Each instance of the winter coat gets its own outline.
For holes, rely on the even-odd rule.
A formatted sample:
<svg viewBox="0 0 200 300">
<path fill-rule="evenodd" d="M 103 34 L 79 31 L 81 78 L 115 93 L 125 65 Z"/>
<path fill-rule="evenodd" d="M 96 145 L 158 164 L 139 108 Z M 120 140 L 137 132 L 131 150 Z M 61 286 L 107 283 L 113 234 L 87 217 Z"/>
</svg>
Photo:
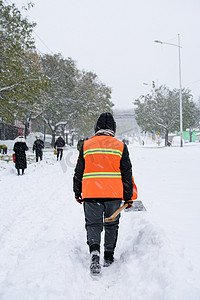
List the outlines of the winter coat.
<svg viewBox="0 0 200 300">
<path fill-rule="evenodd" d="M 58 138 L 55 143 L 54 146 L 55 150 L 57 146 L 57 149 L 63 149 L 64 145 L 65 147 L 65 142 L 63 138 L 62 137 L 58 137 Z"/>
<path fill-rule="evenodd" d="M 33 147 L 33 151 L 39 152 L 43 152 L 42 151 L 44 148 L 44 142 L 40 139 L 38 139 L 34 142 Z"/>
<path fill-rule="evenodd" d="M 20 138 L 20 137 L 16 139 L 15 142 L 13 150 L 15 153 L 15 168 L 18 169 L 26 169 L 27 167 L 26 155 L 25 151 L 29 150 L 28 149 L 24 138 Z"/>
</svg>

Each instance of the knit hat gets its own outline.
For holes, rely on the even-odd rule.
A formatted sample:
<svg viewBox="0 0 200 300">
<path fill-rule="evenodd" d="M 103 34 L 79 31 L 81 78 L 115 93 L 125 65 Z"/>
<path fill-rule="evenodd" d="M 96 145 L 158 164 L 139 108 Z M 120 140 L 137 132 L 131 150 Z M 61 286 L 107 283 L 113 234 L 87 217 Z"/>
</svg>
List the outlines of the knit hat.
<svg viewBox="0 0 200 300">
<path fill-rule="evenodd" d="M 116 123 L 111 113 L 107 112 L 106 113 L 102 113 L 98 119 L 95 125 L 95 129 L 94 127 L 95 133 L 100 130 L 103 129 L 107 129 L 112 130 L 115 134 L 116 130 Z"/>
</svg>

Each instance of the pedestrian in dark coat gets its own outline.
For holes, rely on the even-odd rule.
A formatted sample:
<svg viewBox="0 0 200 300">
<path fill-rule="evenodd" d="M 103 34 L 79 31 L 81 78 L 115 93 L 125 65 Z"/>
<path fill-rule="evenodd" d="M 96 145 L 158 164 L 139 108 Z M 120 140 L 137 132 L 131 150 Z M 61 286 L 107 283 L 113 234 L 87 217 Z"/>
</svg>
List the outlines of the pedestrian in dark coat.
<svg viewBox="0 0 200 300">
<path fill-rule="evenodd" d="M 65 142 L 63 137 L 61 136 L 59 136 L 54 145 L 54 147 L 57 151 L 57 159 L 58 161 L 60 155 L 60 160 L 62 159 L 63 153 L 63 147 L 65 146 Z"/>
<path fill-rule="evenodd" d="M 20 136 L 15 139 L 15 143 L 13 149 L 13 150 L 15 153 L 15 167 L 17 170 L 19 176 L 20 174 L 20 168 L 22 171 L 22 176 L 24 173 L 24 171 L 27 167 L 26 153 L 24 152 L 28 150 L 28 147 L 24 138 L 24 136 Z"/>
<path fill-rule="evenodd" d="M 36 162 L 38 162 L 38 158 L 40 158 L 41 161 L 42 159 L 44 146 L 44 142 L 38 137 L 35 138 L 37 138 L 33 145 L 33 153 L 35 150 L 36 154 Z"/>
<path fill-rule="evenodd" d="M 104 266 L 108 266 L 114 262 L 114 251 L 116 246 L 118 233 L 119 221 L 119 215 L 114 222 L 104 223 L 104 219 L 112 215 L 121 205 L 122 199 L 128 204 L 128 208 L 132 206 L 133 200 L 137 198 L 137 189 L 132 176 L 132 167 L 127 146 L 123 143 L 115 138 L 116 124 L 113 117 L 110 113 L 104 113 L 100 115 L 95 126 L 95 136 L 85 141 L 79 153 L 79 156 L 75 170 L 74 179 L 74 184 L 73 188 L 77 202 L 84 203 L 85 223 L 87 234 L 87 242 L 91 255 L 91 262 L 90 269 L 93 274 L 100 272 L 100 253 L 101 233 L 105 228 L 104 245 Z"/>
</svg>

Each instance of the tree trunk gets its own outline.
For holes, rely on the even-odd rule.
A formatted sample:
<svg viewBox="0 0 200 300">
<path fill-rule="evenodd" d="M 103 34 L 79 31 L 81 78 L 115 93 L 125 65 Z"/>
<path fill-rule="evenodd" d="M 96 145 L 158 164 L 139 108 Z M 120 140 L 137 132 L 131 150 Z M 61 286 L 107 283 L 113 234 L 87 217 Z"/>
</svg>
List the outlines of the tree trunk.
<svg viewBox="0 0 200 300">
<path fill-rule="evenodd" d="M 168 130 L 166 130 L 165 135 L 165 146 L 168 146 Z"/>
<path fill-rule="evenodd" d="M 56 126 L 52 126 L 49 121 L 49 120 L 44 123 L 48 124 L 49 128 L 50 128 L 52 137 L 51 146 L 54 147 L 55 141 L 56 131 L 57 127 Z"/>
<path fill-rule="evenodd" d="M 32 116 L 30 113 L 28 117 L 26 114 L 25 124 L 24 135 L 25 139 L 26 139 L 30 132 L 30 124 L 32 117 Z"/>
<path fill-rule="evenodd" d="M 61 126 L 61 133 L 64 139 L 65 133 L 64 134 L 65 126 Z"/>
<path fill-rule="evenodd" d="M 74 137 L 75 137 L 73 132 L 72 135 L 72 146 L 74 146 Z"/>
<path fill-rule="evenodd" d="M 25 139 L 26 139 L 30 132 L 29 133 L 30 129 L 29 131 L 30 123 L 30 119 L 26 121 L 25 124 L 24 135 Z"/>
<path fill-rule="evenodd" d="M 44 137 L 44 141 L 45 143 L 46 135 L 46 123 L 44 123 L 43 128 L 44 129 L 43 132 Z"/>
<path fill-rule="evenodd" d="M 52 131 L 52 137 L 51 146 L 54 147 L 55 141 L 56 132 L 54 131 Z"/>
<path fill-rule="evenodd" d="M 68 146 L 68 137 L 69 133 L 66 133 L 66 143 Z"/>
</svg>

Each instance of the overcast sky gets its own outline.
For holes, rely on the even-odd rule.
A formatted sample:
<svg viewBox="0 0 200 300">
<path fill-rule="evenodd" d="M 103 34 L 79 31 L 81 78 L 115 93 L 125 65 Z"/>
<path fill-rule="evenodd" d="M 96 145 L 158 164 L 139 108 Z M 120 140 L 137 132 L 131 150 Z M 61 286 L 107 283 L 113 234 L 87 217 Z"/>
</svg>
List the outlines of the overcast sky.
<svg viewBox="0 0 200 300">
<path fill-rule="evenodd" d="M 117 108 L 133 108 L 132 102 L 141 95 L 150 92 L 152 80 L 159 86 L 164 84 L 170 88 L 179 88 L 178 47 L 154 43 L 154 40 L 177 44 L 177 37 L 180 33 L 182 50 L 181 48 L 182 86 L 191 90 L 196 101 L 200 95 L 200 37 L 199 33 L 200 25 L 200 0 L 81 0 L 32 0 L 35 4 L 33 8 L 26 13 L 30 21 L 35 21 L 37 25 L 34 30 L 37 48 L 43 53 L 60 53 L 66 58 L 70 57 L 75 60 L 79 69 L 95 72 L 101 81 L 112 88 L 112 100 Z M 15 3 L 21 11 L 22 3 L 27 3 L 27 0 L 7 0 Z"/>
</svg>

